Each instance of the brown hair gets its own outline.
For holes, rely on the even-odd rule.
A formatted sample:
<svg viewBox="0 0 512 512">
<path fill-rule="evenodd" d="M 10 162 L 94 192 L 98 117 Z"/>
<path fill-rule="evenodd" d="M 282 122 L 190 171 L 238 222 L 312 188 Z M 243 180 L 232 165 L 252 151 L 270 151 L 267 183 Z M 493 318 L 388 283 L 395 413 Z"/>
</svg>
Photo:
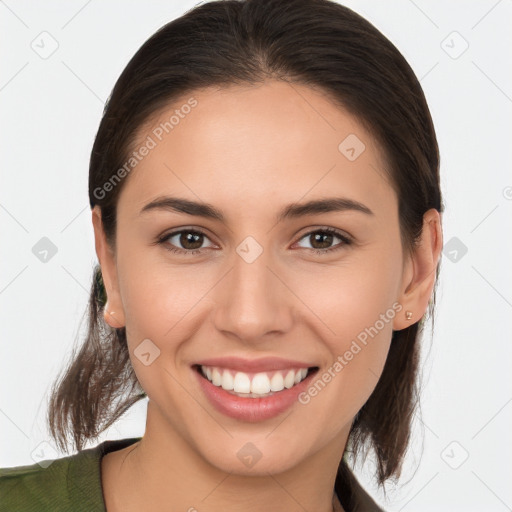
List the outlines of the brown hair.
<svg viewBox="0 0 512 512">
<path fill-rule="evenodd" d="M 320 89 L 364 124 L 380 145 L 387 159 L 389 178 L 398 196 L 400 229 L 403 249 L 411 253 L 421 233 L 424 213 L 431 208 L 443 212 L 439 178 L 439 152 L 432 120 L 422 89 L 412 70 L 397 48 L 370 23 L 348 8 L 329 0 L 221 0 L 202 4 L 161 28 L 142 45 L 121 74 L 106 105 L 90 158 L 89 185 L 90 206 L 100 205 L 107 240 L 115 249 L 116 207 L 125 179 L 107 190 L 104 186 L 126 162 L 142 125 L 163 108 L 187 94 L 204 87 L 260 83 L 269 79 L 298 83 Z M 51 434 L 61 449 L 67 449 L 69 433 L 77 451 L 111 425 L 132 405 L 145 396 L 130 363 L 125 328 L 113 329 L 102 318 L 105 295 L 98 264 L 94 270 L 88 313 L 88 332 L 77 354 L 75 349 L 66 370 L 54 384 L 48 410 L 48 420 Z M 409 440 L 412 420 L 418 398 L 417 375 L 422 321 L 395 332 L 383 372 L 372 394 L 356 416 L 351 429 L 347 452 L 355 454 L 373 448 L 377 458 L 377 481 L 381 486 L 390 477 L 398 477 Z M 433 322 L 436 285 L 428 311 Z M 341 460 L 338 478 L 344 477 Z"/>
</svg>

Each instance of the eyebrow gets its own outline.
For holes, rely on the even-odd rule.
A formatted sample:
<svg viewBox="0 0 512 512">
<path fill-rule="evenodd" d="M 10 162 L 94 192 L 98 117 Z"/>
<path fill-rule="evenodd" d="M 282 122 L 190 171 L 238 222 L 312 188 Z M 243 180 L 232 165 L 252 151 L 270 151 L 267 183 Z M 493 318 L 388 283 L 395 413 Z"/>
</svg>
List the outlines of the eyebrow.
<svg viewBox="0 0 512 512">
<path fill-rule="evenodd" d="M 334 197 L 321 199 L 312 200 L 304 203 L 292 203 L 284 207 L 278 214 L 276 218 L 276 222 L 280 222 L 286 219 L 294 219 L 310 215 L 334 212 L 354 211 L 363 213 L 369 215 L 374 215 L 373 211 L 365 205 L 357 201 L 347 198 Z M 154 210 L 173 211 L 190 215 L 203 217 L 225 222 L 225 217 L 223 213 L 211 204 L 193 201 L 186 199 L 167 196 L 157 198 L 144 206 L 139 214 Z"/>
</svg>

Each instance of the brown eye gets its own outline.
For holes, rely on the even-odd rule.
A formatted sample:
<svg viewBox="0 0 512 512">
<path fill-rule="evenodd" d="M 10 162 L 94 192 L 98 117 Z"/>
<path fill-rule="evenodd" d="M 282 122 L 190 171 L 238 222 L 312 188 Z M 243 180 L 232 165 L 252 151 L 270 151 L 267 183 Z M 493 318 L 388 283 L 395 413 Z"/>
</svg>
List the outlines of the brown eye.
<svg viewBox="0 0 512 512">
<path fill-rule="evenodd" d="M 324 254 L 328 252 L 340 249 L 345 246 L 351 244 L 350 238 L 331 228 L 325 228 L 309 232 L 300 239 L 303 240 L 308 240 L 312 247 L 304 247 L 314 251 L 319 254 Z M 333 246 L 332 244 L 336 241 L 336 238 L 342 242 Z"/>
<path fill-rule="evenodd" d="M 309 235 L 313 248 L 318 249 L 326 249 L 330 247 L 335 237 L 332 234 L 320 232 L 318 232 Z"/>
<path fill-rule="evenodd" d="M 189 253 L 197 253 L 202 251 L 205 240 L 209 240 L 205 234 L 201 232 L 193 230 L 181 230 L 183 231 L 178 231 L 165 235 L 159 239 L 159 243 L 164 245 L 169 251 L 186 254 Z M 214 246 L 211 243 L 208 247 Z"/>
<path fill-rule="evenodd" d="M 203 242 L 203 235 L 198 233 L 192 232 L 181 232 L 178 239 L 183 248 L 187 250 L 192 250 L 200 248 Z"/>
</svg>

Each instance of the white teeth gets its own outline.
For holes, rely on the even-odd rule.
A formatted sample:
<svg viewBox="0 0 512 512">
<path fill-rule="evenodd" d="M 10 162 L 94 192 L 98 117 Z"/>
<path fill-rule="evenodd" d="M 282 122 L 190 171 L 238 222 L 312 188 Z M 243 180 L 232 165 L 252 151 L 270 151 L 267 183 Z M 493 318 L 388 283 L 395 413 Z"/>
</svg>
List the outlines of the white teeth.
<svg viewBox="0 0 512 512">
<path fill-rule="evenodd" d="M 223 389 L 228 390 L 233 390 L 234 386 L 234 382 L 233 378 L 231 374 L 228 370 L 224 370 L 222 377 L 222 383 L 221 385 Z"/>
<path fill-rule="evenodd" d="M 240 393 L 250 393 L 251 389 L 251 384 L 249 376 L 246 374 L 241 372 L 237 372 L 234 379 L 234 391 Z"/>
<path fill-rule="evenodd" d="M 269 393 L 271 389 L 270 386 L 270 379 L 266 373 L 257 373 L 253 378 L 251 384 L 251 393 L 264 394 Z"/>
<path fill-rule="evenodd" d="M 294 386 L 295 380 L 295 372 L 292 370 L 290 370 L 286 375 L 286 376 L 284 379 L 284 386 L 288 389 L 289 389 Z"/>
<path fill-rule="evenodd" d="M 222 376 L 218 369 L 216 368 L 215 367 L 212 371 L 212 380 L 211 378 L 212 383 L 216 386 L 221 386 L 222 382 Z"/>
<path fill-rule="evenodd" d="M 279 392 L 286 388 L 289 389 L 303 380 L 308 375 L 308 369 L 306 368 L 277 371 L 270 378 L 268 373 L 264 372 L 260 372 L 254 375 L 251 380 L 249 375 L 243 372 L 236 372 L 221 368 L 201 366 L 202 374 L 216 386 L 235 393 L 246 394 L 251 397 L 264 396 L 272 392 Z"/>
<path fill-rule="evenodd" d="M 276 372 L 270 381 L 270 388 L 272 392 L 282 391 L 284 388 L 284 379 L 281 373 L 280 372 Z"/>
</svg>

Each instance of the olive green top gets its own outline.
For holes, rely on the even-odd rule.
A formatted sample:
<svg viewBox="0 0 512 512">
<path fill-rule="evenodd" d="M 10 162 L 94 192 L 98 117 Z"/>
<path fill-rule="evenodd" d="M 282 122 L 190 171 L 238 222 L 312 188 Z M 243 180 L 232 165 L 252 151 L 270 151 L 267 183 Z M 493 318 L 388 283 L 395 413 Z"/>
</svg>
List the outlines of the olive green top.
<svg viewBox="0 0 512 512">
<path fill-rule="evenodd" d="M 0 468 L 0 512 L 106 512 L 101 483 L 101 458 L 107 453 L 125 448 L 141 439 L 141 437 L 105 441 L 93 448 L 83 450 L 73 455 L 53 460 L 44 461 L 31 465 L 4 468 Z M 346 512 L 383 512 L 360 485 L 347 466 L 343 463 L 343 471 L 337 475 L 335 490 Z"/>
</svg>

